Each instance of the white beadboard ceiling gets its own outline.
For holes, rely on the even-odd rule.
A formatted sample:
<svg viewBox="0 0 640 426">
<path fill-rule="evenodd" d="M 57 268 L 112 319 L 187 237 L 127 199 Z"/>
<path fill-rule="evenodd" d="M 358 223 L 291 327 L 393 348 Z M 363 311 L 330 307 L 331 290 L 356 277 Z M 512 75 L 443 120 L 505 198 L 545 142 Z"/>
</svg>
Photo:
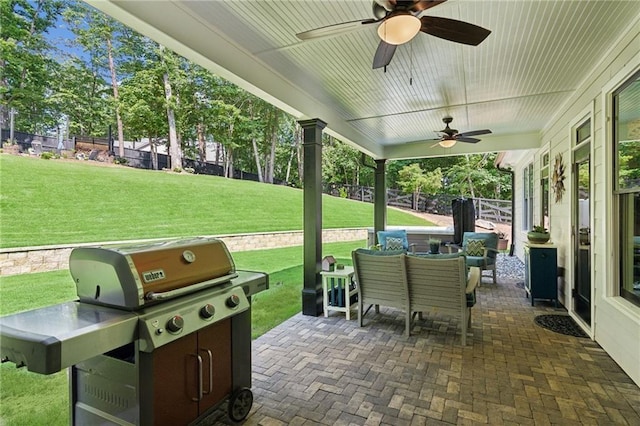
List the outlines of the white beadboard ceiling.
<svg viewBox="0 0 640 426">
<path fill-rule="evenodd" d="M 87 0 L 92 5 L 166 46 L 275 104 L 298 118 L 318 118 L 326 122 L 329 132 L 377 158 L 398 158 L 523 149 L 539 146 L 540 132 L 625 31 L 640 20 L 640 1 L 602 0 L 449 0 L 422 13 L 461 20 L 492 30 L 491 35 L 477 47 L 458 44 L 421 33 L 407 44 L 399 46 L 387 72 L 370 68 L 379 39 L 374 25 L 364 25 L 353 32 L 301 42 L 295 33 L 342 22 L 372 18 L 372 1 L 286 0 L 151 1 Z M 446 114 L 455 118 L 450 127 L 463 131 L 489 128 L 494 134 L 478 137 L 483 140 L 477 144 L 460 143 L 448 150 L 432 146 Z"/>
</svg>

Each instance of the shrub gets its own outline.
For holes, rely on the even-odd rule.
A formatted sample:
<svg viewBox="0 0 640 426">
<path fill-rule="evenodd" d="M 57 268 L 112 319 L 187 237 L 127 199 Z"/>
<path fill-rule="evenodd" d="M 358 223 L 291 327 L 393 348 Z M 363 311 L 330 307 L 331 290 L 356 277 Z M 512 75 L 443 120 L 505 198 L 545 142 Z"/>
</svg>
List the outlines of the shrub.
<svg viewBox="0 0 640 426">
<path fill-rule="evenodd" d="M 126 158 L 122 157 L 115 157 L 114 162 L 115 164 L 119 164 L 124 165 L 128 164 L 128 160 Z"/>
<path fill-rule="evenodd" d="M 39 156 L 43 159 L 48 160 L 55 157 L 53 153 L 46 151 L 45 152 L 41 152 L 43 153 Z"/>
<path fill-rule="evenodd" d="M 182 168 L 178 167 L 174 167 L 173 172 L 177 173 L 181 173 L 182 172 Z"/>
</svg>

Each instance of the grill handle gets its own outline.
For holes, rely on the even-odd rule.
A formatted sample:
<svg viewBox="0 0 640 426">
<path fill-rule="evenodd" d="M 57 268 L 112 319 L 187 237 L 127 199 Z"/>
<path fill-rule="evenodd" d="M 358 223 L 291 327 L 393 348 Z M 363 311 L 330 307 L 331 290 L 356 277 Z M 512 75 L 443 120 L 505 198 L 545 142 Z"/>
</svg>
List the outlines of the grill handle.
<svg viewBox="0 0 640 426">
<path fill-rule="evenodd" d="M 192 398 L 193 401 L 198 402 L 202 400 L 203 398 L 203 378 L 202 380 L 203 372 L 203 361 L 201 356 L 197 354 L 193 354 L 191 355 L 195 356 L 198 362 L 198 396 L 194 398 Z"/>
<path fill-rule="evenodd" d="M 212 351 L 209 349 L 200 349 L 201 352 L 206 352 L 206 353 L 208 357 L 209 377 L 208 390 L 203 392 L 204 395 L 207 395 L 211 393 L 213 389 L 213 360 Z"/>
<path fill-rule="evenodd" d="M 210 280 L 205 281 L 187 286 L 164 292 L 148 292 L 145 296 L 145 300 L 154 301 L 165 300 L 188 294 L 203 289 L 223 283 L 237 277 L 238 273 L 232 273 L 227 275 Z"/>
</svg>

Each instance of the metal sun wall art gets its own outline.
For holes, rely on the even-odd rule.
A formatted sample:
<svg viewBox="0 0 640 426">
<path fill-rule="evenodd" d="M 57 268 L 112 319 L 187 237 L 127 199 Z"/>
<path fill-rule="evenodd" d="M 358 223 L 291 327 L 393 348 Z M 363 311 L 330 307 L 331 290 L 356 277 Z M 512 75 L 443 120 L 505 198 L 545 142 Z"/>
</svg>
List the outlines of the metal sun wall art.
<svg viewBox="0 0 640 426">
<path fill-rule="evenodd" d="M 555 194 L 555 202 L 558 203 L 562 200 L 563 195 L 565 191 L 564 183 L 565 175 L 565 167 L 563 161 L 562 154 L 558 153 L 555 158 L 554 168 L 552 178 L 552 182 Z"/>
</svg>

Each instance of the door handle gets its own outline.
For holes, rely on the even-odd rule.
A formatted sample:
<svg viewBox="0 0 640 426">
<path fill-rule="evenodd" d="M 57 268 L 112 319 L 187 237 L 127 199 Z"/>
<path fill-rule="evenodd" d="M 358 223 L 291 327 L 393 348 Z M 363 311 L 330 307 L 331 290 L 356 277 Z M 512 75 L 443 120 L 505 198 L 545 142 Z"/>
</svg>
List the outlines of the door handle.
<svg viewBox="0 0 640 426">
<path fill-rule="evenodd" d="M 198 364 L 198 376 L 197 374 L 198 381 L 197 379 L 198 385 L 198 396 L 194 398 L 192 398 L 192 401 L 198 402 L 202 400 L 203 398 L 203 362 L 202 357 L 198 354 L 191 354 L 191 355 L 196 357 Z"/>
<path fill-rule="evenodd" d="M 209 378 L 208 389 L 207 391 L 203 391 L 203 394 L 207 395 L 211 393 L 213 389 L 213 360 L 212 351 L 209 349 L 200 349 L 201 352 L 205 352 L 206 353 L 208 357 L 209 371 Z"/>
</svg>

